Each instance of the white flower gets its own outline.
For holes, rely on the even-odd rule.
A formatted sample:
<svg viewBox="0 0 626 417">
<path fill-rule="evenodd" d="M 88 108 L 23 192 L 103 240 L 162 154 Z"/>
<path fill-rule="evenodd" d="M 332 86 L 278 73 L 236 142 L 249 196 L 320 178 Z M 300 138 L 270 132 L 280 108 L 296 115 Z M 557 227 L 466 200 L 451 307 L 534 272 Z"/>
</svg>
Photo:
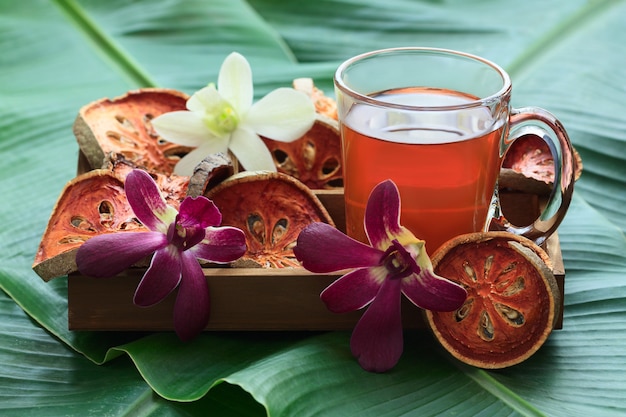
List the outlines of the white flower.
<svg viewBox="0 0 626 417">
<path fill-rule="evenodd" d="M 278 141 L 290 142 L 301 137 L 311 128 L 315 118 L 315 110 L 313 102 L 303 93 L 290 88 L 278 88 L 253 104 L 253 86 L 251 69 L 246 59 L 238 53 L 232 53 L 224 61 L 220 69 L 217 88 L 212 84 L 194 93 L 186 103 L 188 111 L 175 111 L 158 116 L 152 122 L 157 133 L 170 142 L 196 148 L 181 159 L 175 168 L 175 173 L 181 175 L 191 175 L 195 166 L 209 154 L 230 150 L 246 170 L 264 170 L 277 171 L 272 157 L 259 135 Z"/>
</svg>

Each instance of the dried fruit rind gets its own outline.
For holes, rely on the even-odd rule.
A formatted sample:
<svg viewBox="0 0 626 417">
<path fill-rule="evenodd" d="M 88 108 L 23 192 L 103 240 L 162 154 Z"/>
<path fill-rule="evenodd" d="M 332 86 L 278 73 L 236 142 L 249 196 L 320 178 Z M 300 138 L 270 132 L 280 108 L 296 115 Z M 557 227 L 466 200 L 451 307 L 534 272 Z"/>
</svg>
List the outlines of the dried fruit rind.
<svg viewBox="0 0 626 417">
<path fill-rule="evenodd" d="M 214 201 L 222 213 L 222 225 L 235 226 L 244 231 L 248 249 L 243 258 L 263 267 L 300 267 L 299 263 L 293 254 L 293 247 L 301 230 L 313 222 L 324 222 L 334 225 L 331 217 L 312 191 L 296 179 L 285 174 L 276 172 L 254 172 L 244 171 L 229 178 L 207 192 L 205 196 Z"/>
<path fill-rule="evenodd" d="M 186 109 L 187 95 L 179 91 L 167 89 L 146 88 L 129 92 L 122 96 L 112 99 L 103 98 L 82 107 L 75 121 L 73 129 L 77 140 L 92 169 L 102 168 L 106 157 L 111 153 L 123 155 L 129 161 L 150 171 L 170 174 L 181 156 L 189 152 L 191 148 L 167 142 L 156 133 L 151 124 L 153 118 L 164 113 Z"/>
<path fill-rule="evenodd" d="M 192 175 L 189 180 L 189 184 L 187 188 L 187 195 L 195 197 L 202 195 L 207 191 L 234 174 L 234 165 L 230 157 L 226 153 L 219 152 L 210 155 L 205 158 L 195 167 Z"/>
<path fill-rule="evenodd" d="M 493 369 L 509 367 L 526 360 L 542 346 L 552 331 L 559 315 L 560 304 L 560 293 L 554 276 L 546 263 L 549 259 L 545 251 L 528 239 L 505 232 L 485 232 L 459 236 L 444 244 L 432 257 L 435 272 L 464 286 L 469 294 L 463 306 L 452 312 L 425 312 L 426 321 L 438 341 L 456 358 L 463 362 L 480 368 Z"/>
</svg>

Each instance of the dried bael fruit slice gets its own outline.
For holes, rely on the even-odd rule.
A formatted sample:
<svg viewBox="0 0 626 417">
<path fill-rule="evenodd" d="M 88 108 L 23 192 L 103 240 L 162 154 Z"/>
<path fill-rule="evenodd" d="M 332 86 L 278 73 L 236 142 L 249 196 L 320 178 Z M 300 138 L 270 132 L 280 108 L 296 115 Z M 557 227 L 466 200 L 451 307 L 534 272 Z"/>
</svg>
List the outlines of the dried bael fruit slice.
<svg viewBox="0 0 626 417">
<path fill-rule="evenodd" d="M 108 168 L 89 171 L 78 176 L 66 184 L 54 207 L 34 260 L 33 269 L 42 279 L 47 280 L 76 271 L 75 252 L 82 243 L 94 235 L 124 231 L 148 231 L 136 218 L 126 198 L 124 190 L 124 178 L 134 168 L 123 160 L 108 161 Z M 178 210 L 190 178 L 174 175 L 168 176 L 156 173 L 151 173 L 167 203 Z"/>
<path fill-rule="evenodd" d="M 512 169 L 517 172 L 521 173 L 527 177 L 532 178 L 548 183 L 554 183 L 554 161 L 550 150 L 546 142 L 540 138 L 534 135 L 526 135 L 516 140 L 511 146 L 507 152 L 503 163 L 503 167 Z"/>
<path fill-rule="evenodd" d="M 505 232 L 480 232 L 460 236 L 447 242 L 431 257 L 435 272 L 464 286 L 469 294 L 466 301 L 458 310 L 451 312 L 425 312 L 426 320 L 438 341 L 455 357 L 463 362 L 480 368 L 495 369 L 515 365 L 527 359 L 541 347 L 552 331 L 560 311 L 560 293 L 555 279 L 546 262 L 550 262 L 547 254 L 530 240 Z"/>
<path fill-rule="evenodd" d="M 534 135 L 526 135 L 520 137 L 510 146 L 503 160 L 499 183 L 502 188 L 506 188 L 539 194 L 550 194 L 555 175 L 554 159 L 547 143 L 539 137 Z M 575 179 L 578 180 L 582 173 L 583 166 L 580 155 L 574 148 L 575 168 Z"/>
<path fill-rule="evenodd" d="M 133 212 L 125 197 L 123 179 L 107 169 L 88 171 L 67 183 L 54 207 L 34 260 L 33 269 L 45 281 L 76 271 L 75 252 L 84 241 L 95 235 L 126 230 L 138 231 L 147 230 L 134 216 Z"/>
<path fill-rule="evenodd" d="M 261 267 L 299 267 L 300 265 L 292 252 L 300 231 L 313 222 L 324 222 L 335 225 L 324 207 L 310 189 L 294 178 L 283 173 L 259 172 L 248 172 L 244 171 L 229 178 L 207 192 L 205 196 L 212 200 L 220 210 L 223 216 L 221 225 L 234 226 L 244 231 L 248 249 L 243 258 Z"/>
<path fill-rule="evenodd" d="M 153 118 L 164 113 L 186 109 L 187 94 L 173 90 L 146 88 L 128 93 L 112 100 L 104 98 L 81 107 L 73 128 L 78 142 L 92 169 L 102 168 L 106 156 L 111 153 L 123 155 L 130 162 L 149 171 L 170 174 L 181 155 L 188 153 L 192 149 L 163 140 L 150 125 Z"/>
<path fill-rule="evenodd" d="M 340 135 L 337 122 L 327 117 L 318 114 L 315 122 L 311 129 L 300 138 L 288 143 L 262 138 L 272 155 L 278 171 L 289 175 L 298 179 L 308 187 L 312 189 L 331 189 L 343 187 L 343 172 L 341 164 L 341 146 Z"/>
<path fill-rule="evenodd" d="M 190 177 L 173 174 L 168 175 L 154 172 L 147 171 L 152 176 L 160 190 L 168 205 L 177 209 L 186 195 L 185 189 L 188 189 L 190 182 Z M 128 162 L 121 154 L 110 154 L 104 168 L 110 170 L 121 179 L 125 179 L 128 174 L 134 169 L 138 168 L 134 163 Z M 139 167 L 141 169 L 144 167 Z"/>
</svg>

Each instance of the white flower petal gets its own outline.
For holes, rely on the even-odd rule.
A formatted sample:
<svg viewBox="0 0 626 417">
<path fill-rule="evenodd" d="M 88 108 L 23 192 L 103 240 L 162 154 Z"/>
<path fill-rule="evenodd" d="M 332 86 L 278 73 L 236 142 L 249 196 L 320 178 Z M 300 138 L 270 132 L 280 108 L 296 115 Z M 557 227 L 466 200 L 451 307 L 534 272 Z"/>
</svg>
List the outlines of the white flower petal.
<svg viewBox="0 0 626 417">
<path fill-rule="evenodd" d="M 267 171 L 276 171 L 276 167 L 269 151 L 267 147 L 258 135 L 248 129 L 240 128 L 235 131 L 232 135 L 229 146 L 231 151 L 239 161 L 245 170 L 250 171 L 264 170 Z"/>
<path fill-rule="evenodd" d="M 192 112 L 186 111 L 175 111 L 173 112 L 165 113 L 157 117 L 152 120 L 152 125 L 158 134 L 168 141 L 186 146 L 198 146 L 215 136 L 207 129 L 200 117 Z"/>
<path fill-rule="evenodd" d="M 206 157 L 211 154 L 219 152 L 227 152 L 228 148 L 228 137 L 224 138 L 215 138 L 209 142 L 205 142 L 199 147 L 190 152 L 182 158 L 176 165 L 174 171 L 175 174 L 180 175 L 190 176 L 194 173 L 194 168 Z"/>
<path fill-rule="evenodd" d="M 188 100 L 186 104 L 187 107 L 190 111 L 202 113 L 209 111 L 215 108 L 219 108 L 224 100 L 213 84 L 212 84 L 195 92 Z"/>
<path fill-rule="evenodd" d="M 231 104 L 242 117 L 249 109 L 253 101 L 253 89 L 252 74 L 250 66 L 247 60 L 240 53 L 232 52 L 224 61 L 220 69 L 218 80 L 218 90 L 221 96 Z"/>
<path fill-rule="evenodd" d="M 310 98 L 303 93 L 290 88 L 280 88 L 271 92 L 251 107 L 242 124 L 259 134 L 268 138 L 285 142 L 290 142 L 303 136 L 312 126 L 315 120 L 315 110 L 314 105 Z"/>
</svg>

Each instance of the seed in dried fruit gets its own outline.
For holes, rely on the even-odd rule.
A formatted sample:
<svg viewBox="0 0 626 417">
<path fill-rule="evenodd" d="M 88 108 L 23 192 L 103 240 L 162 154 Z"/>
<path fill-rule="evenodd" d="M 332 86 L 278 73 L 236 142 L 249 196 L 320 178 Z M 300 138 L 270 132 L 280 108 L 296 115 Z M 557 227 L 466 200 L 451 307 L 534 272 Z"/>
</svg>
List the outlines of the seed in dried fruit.
<svg viewBox="0 0 626 417">
<path fill-rule="evenodd" d="M 456 358 L 463 362 L 480 368 L 495 369 L 515 365 L 527 359 L 541 347 L 550 334 L 559 315 L 560 305 L 560 293 L 554 276 L 546 263 L 549 259 L 545 251 L 528 239 L 505 232 L 480 232 L 457 237 L 443 244 L 431 258 L 436 273 L 464 286 L 469 294 L 463 306 L 452 312 L 425 312 L 426 320 L 438 341 Z"/>
</svg>

